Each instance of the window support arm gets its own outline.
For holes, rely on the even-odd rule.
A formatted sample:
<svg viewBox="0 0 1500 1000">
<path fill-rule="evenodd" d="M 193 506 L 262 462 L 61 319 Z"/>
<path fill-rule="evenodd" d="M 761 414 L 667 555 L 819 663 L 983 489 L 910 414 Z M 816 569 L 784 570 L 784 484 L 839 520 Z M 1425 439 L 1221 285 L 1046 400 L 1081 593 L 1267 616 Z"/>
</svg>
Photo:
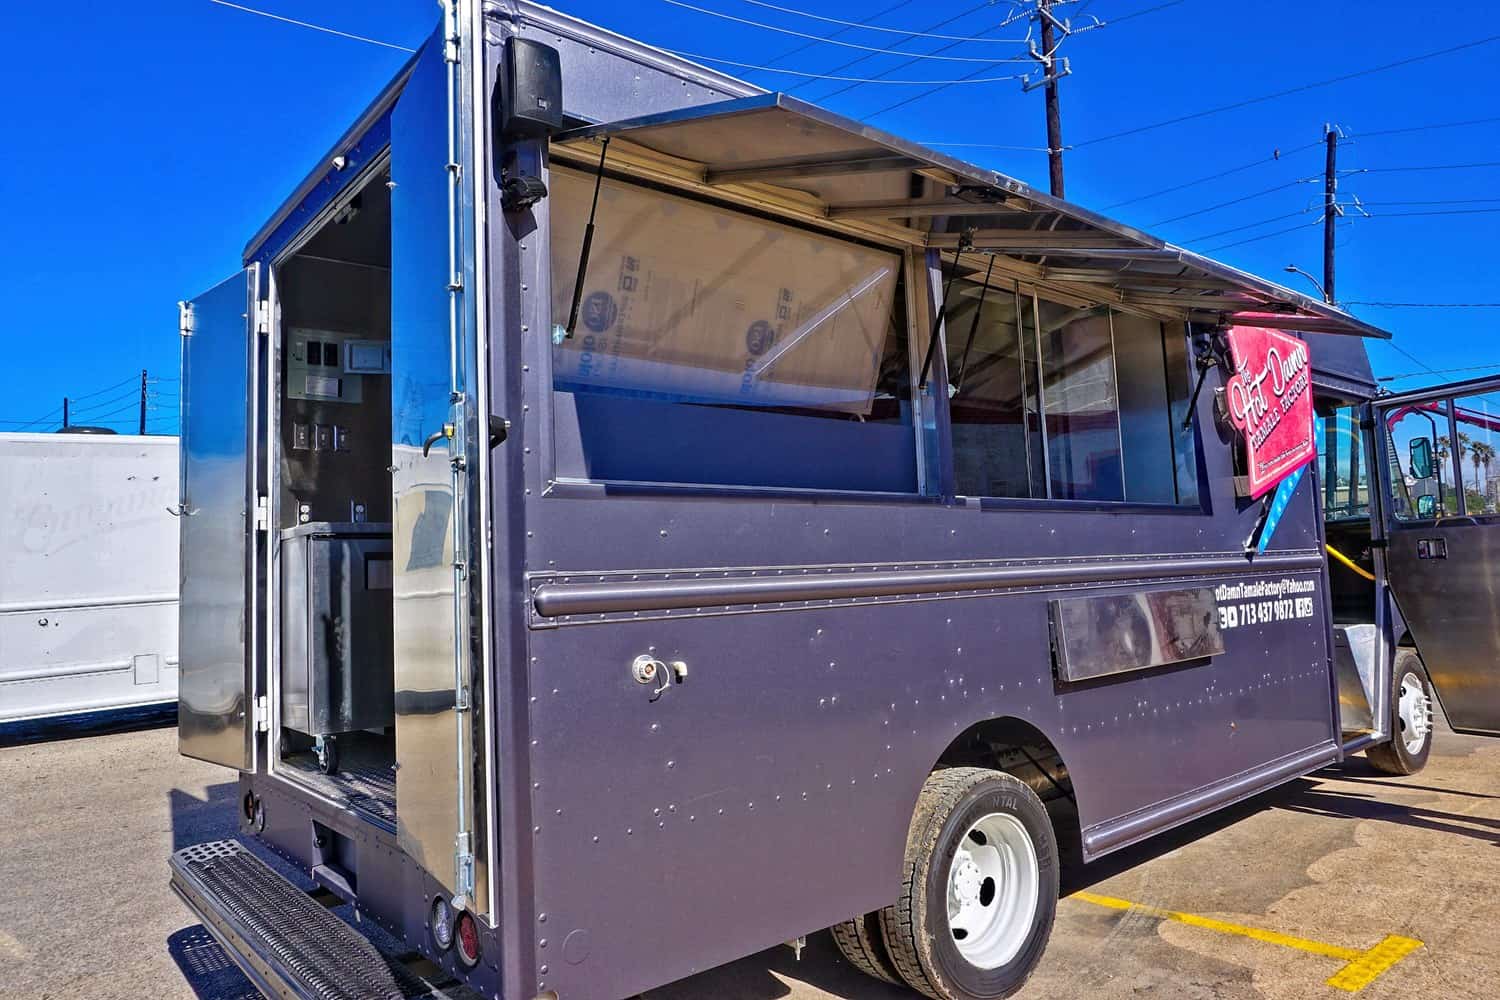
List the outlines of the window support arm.
<svg viewBox="0 0 1500 1000">
<path fill-rule="evenodd" d="M 922 366 L 918 382 L 919 391 L 926 392 L 928 385 L 928 378 L 940 332 L 943 328 L 946 315 L 947 304 L 952 285 L 957 276 L 960 252 L 972 246 L 973 228 L 965 228 L 961 233 L 954 251 L 953 271 L 944 287 L 944 291 Z"/>
</svg>

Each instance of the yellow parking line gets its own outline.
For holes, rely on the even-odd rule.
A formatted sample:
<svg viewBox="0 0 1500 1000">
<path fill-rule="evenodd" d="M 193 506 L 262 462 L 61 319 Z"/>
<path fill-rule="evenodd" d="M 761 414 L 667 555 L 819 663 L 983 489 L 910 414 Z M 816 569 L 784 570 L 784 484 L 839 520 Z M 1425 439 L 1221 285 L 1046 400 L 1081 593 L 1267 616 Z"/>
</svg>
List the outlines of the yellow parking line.
<svg viewBox="0 0 1500 1000">
<path fill-rule="evenodd" d="M 1187 913 L 1179 912 L 1087 892 L 1075 892 L 1070 898 L 1116 910 L 1132 910 L 1147 916 L 1257 940 L 1340 960 L 1347 963 L 1325 984 L 1349 992 L 1359 992 L 1413 951 L 1423 946 L 1421 941 L 1391 934 L 1367 950 L 1336 946 L 1264 929 L 1235 924 Z"/>
</svg>

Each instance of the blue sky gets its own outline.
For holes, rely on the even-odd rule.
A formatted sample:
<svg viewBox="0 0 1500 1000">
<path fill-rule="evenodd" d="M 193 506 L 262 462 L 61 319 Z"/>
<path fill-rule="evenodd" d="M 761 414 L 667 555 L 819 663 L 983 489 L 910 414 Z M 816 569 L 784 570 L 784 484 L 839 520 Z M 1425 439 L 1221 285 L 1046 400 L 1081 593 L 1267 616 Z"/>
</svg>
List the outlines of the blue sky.
<svg viewBox="0 0 1500 1000">
<path fill-rule="evenodd" d="M 1433 170 L 1459 164 L 1500 163 L 1500 120 L 1449 128 L 1426 127 L 1500 117 L 1500 7 L 1457 1 L 1431 19 L 1393 2 L 1177 0 L 1081 0 L 1065 10 L 1081 25 L 1095 15 L 1112 24 L 1066 41 L 1074 72 L 1061 84 L 1069 199 L 1306 291 L 1311 287 L 1280 269 L 1290 262 L 1321 274 L 1320 186 L 1297 181 L 1321 174 L 1323 122 L 1336 122 L 1350 134 L 1339 165 L 1363 171 L 1341 181 L 1344 199 L 1357 195 L 1374 218 L 1352 215 L 1339 234 L 1337 293 L 1347 302 L 1500 303 L 1500 280 L 1485 250 L 1500 230 L 1500 166 Z M 402 51 L 316 32 L 201 0 L 148 0 L 142 4 L 92 6 L 85 30 L 62 33 L 47 5 L 10 3 L 0 15 L 0 35 L 16 40 L 0 67 L 0 134 L 0 277 L 8 361 L 0 374 L 0 429 L 49 426 L 63 395 L 82 397 L 78 420 L 134 428 L 130 381 L 152 372 L 151 429 L 175 428 L 176 303 L 235 271 L 245 241 L 407 57 Z M 579 0 L 566 11 L 664 47 L 807 73 L 938 81 L 1025 72 L 1026 64 L 903 59 L 820 43 L 716 18 L 659 0 Z M 725 66 L 765 87 L 782 89 L 917 141 L 1039 148 L 1045 145 L 1042 98 L 1011 81 L 944 87 L 837 83 Z M 1396 346 L 1372 345 L 1377 372 L 1390 375 L 1482 365 L 1500 370 L 1500 347 L 1489 334 L 1500 310 L 1354 307 L 1355 313 L 1396 331 Z M 1009 5 L 961 0 L 886 0 L 858 6 L 825 0 L 774 0 L 780 6 L 847 20 L 870 16 L 878 27 L 1017 39 L 1023 26 L 997 27 Z M 431 0 L 249 0 L 246 5 L 403 46 L 419 45 L 438 17 Z M 833 37 L 856 44 L 990 61 L 1023 55 L 1023 45 L 948 41 L 852 28 Z M 1492 37 L 1460 52 L 1115 139 L 1120 132 Z M 938 147 L 1046 188 L 1046 156 L 1030 149 Z M 841 27 L 737 0 L 691 0 L 698 7 L 827 38 Z M 1253 163 L 1244 170 L 1157 197 L 1130 199 Z M 1396 382 L 1400 388 L 1468 375 L 1455 373 Z"/>
</svg>

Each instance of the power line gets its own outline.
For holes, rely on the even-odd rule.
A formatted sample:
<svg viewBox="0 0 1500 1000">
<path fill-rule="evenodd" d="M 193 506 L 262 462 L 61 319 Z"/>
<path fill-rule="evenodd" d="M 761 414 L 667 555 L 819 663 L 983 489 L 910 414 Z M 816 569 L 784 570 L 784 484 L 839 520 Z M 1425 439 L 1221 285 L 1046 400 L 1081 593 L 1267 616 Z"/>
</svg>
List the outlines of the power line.
<svg viewBox="0 0 1500 1000">
<path fill-rule="evenodd" d="M 1425 371 L 1382 376 L 1378 380 L 1384 382 L 1393 381 L 1436 374 L 1440 375 L 1479 371 L 1489 371 L 1500 367 L 1500 362 L 1492 364 L 1443 369 L 1429 369 Z"/>
<path fill-rule="evenodd" d="M 1264 240 L 1309 228 L 1322 225 L 1324 219 L 1320 218 L 1311 223 L 1302 223 L 1296 226 L 1225 244 L 1218 245 L 1203 252 L 1207 253 L 1215 253 L 1226 249 Z"/>
<path fill-rule="evenodd" d="M 1500 161 L 1482 161 L 1459 164 L 1423 165 L 1388 167 L 1356 168 L 1342 172 L 1346 174 L 1369 173 L 1416 172 L 1473 169 L 1500 167 Z"/>
<path fill-rule="evenodd" d="M 765 72 L 779 73 L 817 80 L 852 83 L 856 85 L 874 84 L 889 85 L 940 85 L 947 86 L 970 83 L 976 84 L 1000 82 L 1021 79 L 1021 74 L 986 78 L 964 78 L 952 80 L 925 80 L 861 78 L 806 72 L 743 62 L 679 50 L 663 49 L 669 53 L 687 58 Z"/>
<path fill-rule="evenodd" d="M 1185 2 L 1185 0 L 1169 0 L 1163 3 L 1114 18 L 1106 18 L 1103 23 L 1112 26 L 1131 19 L 1149 14 L 1175 6 Z M 1079 8 L 1081 13 L 1084 8 Z"/>
<path fill-rule="evenodd" d="M 998 144 L 939 141 L 924 141 L 918 144 L 929 146 L 936 146 L 952 148 L 973 148 L 1014 151 L 1049 152 L 1046 147 Z"/>
<path fill-rule="evenodd" d="M 824 16 L 759 0 L 741 0 L 743 3 L 815 20 L 869 31 L 903 35 L 906 39 L 917 38 L 929 38 L 939 40 L 996 44 L 1024 43 L 1027 39 L 992 39 L 975 36 L 958 36 L 872 25 L 865 23 Z"/>
<path fill-rule="evenodd" d="M 1298 211 L 1263 219 L 1256 222 L 1230 228 L 1190 238 L 1182 241 L 1184 243 L 1191 243 L 1202 242 L 1216 237 L 1235 233 L 1306 214 L 1308 210 L 1304 209 Z"/>
<path fill-rule="evenodd" d="M 125 400 L 138 398 L 139 389 L 133 389 L 128 392 L 102 401 L 82 406 L 77 405 L 77 398 L 70 397 L 70 412 L 73 417 L 83 412 L 99 410 L 119 403 Z"/>
<path fill-rule="evenodd" d="M 1500 212 L 1500 208 L 1479 208 L 1473 209 L 1438 210 L 1431 211 L 1399 212 L 1369 215 L 1368 218 L 1379 219 L 1414 217 L 1490 214 Z"/>
<path fill-rule="evenodd" d="M 861 26 L 867 26 L 868 22 L 894 12 L 899 9 L 910 5 L 916 0 L 900 0 L 896 3 L 872 14 L 866 18 Z M 776 63 L 813 47 L 818 43 L 812 42 L 806 42 L 770 59 L 769 63 Z M 830 37 L 847 34 L 854 29 L 850 28 L 842 28 L 831 33 Z"/>
<path fill-rule="evenodd" d="M 1351 138 L 1355 139 L 1430 131 L 1500 122 L 1500 117 L 1490 117 L 1485 118 L 1445 123 L 1439 123 L 1355 133 L 1351 133 Z"/>
<path fill-rule="evenodd" d="M 1104 206 L 1102 210 L 1105 211 L 1172 193 L 1248 170 L 1258 166 L 1279 162 L 1282 157 L 1324 146 L 1324 142 L 1320 140 L 1290 149 L 1283 153 L 1278 149 L 1268 158 L 1263 157 L 1220 172 L 1202 177 Z"/>
<path fill-rule="evenodd" d="M 828 36 L 820 36 L 767 24 L 708 9 L 678 0 L 660 0 L 662 3 L 714 17 L 771 31 L 811 40 L 817 43 L 855 49 L 877 54 L 909 57 L 914 60 L 930 60 L 971 63 L 1019 62 L 1026 61 L 1026 57 L 1015 57 L 996 59 L 988 57 L 947 56 L 935 54 L 917 53 L 841 41 Z"/>
<path fill-rule="evenodd" d="M 368 37 L 357 35 L 309 22 L 302 21 L 265 11 L 222 0 L 208 0 L 210 3 L 312 30 L 366 43 L 410 53 L 416 51 L 415 49 Z"/>
<path fill-rule="evenodd" d="M 1206 117 L 1299 93 L 1394 69 L 1500 41 L 1500 35 L 1494 35 L 1431 52 L 1298 86 L 1185 115 L 1100 136 L 1073 145 L 1081 147 L 1145 132 Z"/>
<path fill-rule="evenodd" d="M 1500 198 L 1476 198 L 1474 199 L 1421 200 L 1373 201 L 1361 201 L 1360 204 L 1365 207 L 1424 205 L 1460 205 L 1483 204 L 1500 202 Z"/>
<path fill-rule="evenodd" d="M 1460 303 L 1456 302 L 1438 303 L 1388 302 L 1374 301 L 1347 301 L 1344 305 L 1355 305 L 1378 308 L 1500 308 L 1500 302 Z M 1455 371 L 1466 369 L 1451 369 Z"/>
<path fill-rule="evenodd" d="M 1384 343 L 1389 347 L 1421 367 L 1428 373 L 1437 374 L 1438 372 L 1423 361 L 1401 347 L 1392 340 L 1388 340 Z"/>
<path fill-rule="evenodd" d="M 89 393 L 69 397 L 72 402 L 77 402 L 95 397 L 114 390 L 126 385 L 134 385 L 138 380 L 138 376 L 133 375 L 125 380 L 103 388 L 95 390 Z"/>
<path fill-rule="evenodd" d="M 989 0 L 983 2 L 933 24 L 924 29 L 929 32 L 960 20 L 970 15 L 987 9 L 993 6 Z M 873 57 L 867 55 L 857 57 L 832 69 L 830 73 L 839 73 Z M 820 100 L 826 101 L 853 88 L 843 87 L 823 95 Z M 883 77 L 888 73 L 912 64 L 917 60 L 908 60 L 878 74 L 877 77 Z M 959 43 L 951 43 L 933 50 L 934 53 L 941 53 L 956 47 Z"/>
<path fill-rule="evenodd" d="M 1317 181 L 1318 177 L 1304 177 L 1268 188 L 1256 192 L 1190 212 L 1159 221 L 1151 224 L 1152 228 L 1204 214 L 1222 208 L 1241 203 L 1302 184 Z"/>
</svg>

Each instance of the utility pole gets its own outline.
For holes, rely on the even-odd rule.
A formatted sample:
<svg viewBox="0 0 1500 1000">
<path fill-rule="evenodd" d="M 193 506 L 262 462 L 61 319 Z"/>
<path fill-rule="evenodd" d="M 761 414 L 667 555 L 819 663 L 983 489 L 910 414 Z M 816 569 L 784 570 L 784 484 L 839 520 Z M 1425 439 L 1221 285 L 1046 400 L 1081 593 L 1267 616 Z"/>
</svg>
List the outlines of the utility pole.
<svg viewBox="0 0 1500 1000">
<path fill-rule="evenodd" d="M 69 426 L 69 400 L 67 396 L 63 397 L 62 418 L 62 425 L 63 429 L 67 429 Z"/>
<path fill-rule="evenodd" d="M 1042 64 L 1045 75 L 1045 106 L 1049 167 L 1050 193 L 1060 199 L 1064 197 L 1063 155 L 1058 81 L 1059 77 L 1052 57 L 1055 50 L 1054 21 L 1050 8 L 1053 0 L 1037 0 L 1042 48 L 1045 59 Z"/>
<path fill-rule="evenodd" d="M 1073 34 L 1105 26 L 1105 22 L 1091 16 L 1088 24 L 1076 26 L 1068 19 L 1058 19 L 1052 9 L 1073 0 L 1012 0 L 1017 10 L 1003 23 L 1008 24 L 1023 18 L 1036 22 L 1039 27 L 1040 47 L 1028 28 L 1028 54 L 1041 67 L 1041 78 L 1037 80 L 1028 76 L 1022 80 L 1023 93 L 1044 86 L 1048 148 L 1050 192 L 1055 197 L 1064 198 L 1063 146 L 1058 82 L 1071 73 L 1069 59 L 1056 57 L 1057 49 Z"/>
<path fill-rule="evenodd" d="M 138 433 L 142 436 L 146 435 L 148 379 L 147 369 L 143 369 L 141 373 L 139 403 L 139 428 Z"/>
<path fill-rule="evenodd" d="M 1340 128 L 1328 123 L 1325 127 L 1326 159 L 1325 173 L 1324 230 L 1324 273 L 1323 288 L 1325 300 L 1331 304 L 1335 301 L 1335 227 L 1340 211 L 1337 201 L 1337 149 L 1340 136 Z"/>
</svg>

